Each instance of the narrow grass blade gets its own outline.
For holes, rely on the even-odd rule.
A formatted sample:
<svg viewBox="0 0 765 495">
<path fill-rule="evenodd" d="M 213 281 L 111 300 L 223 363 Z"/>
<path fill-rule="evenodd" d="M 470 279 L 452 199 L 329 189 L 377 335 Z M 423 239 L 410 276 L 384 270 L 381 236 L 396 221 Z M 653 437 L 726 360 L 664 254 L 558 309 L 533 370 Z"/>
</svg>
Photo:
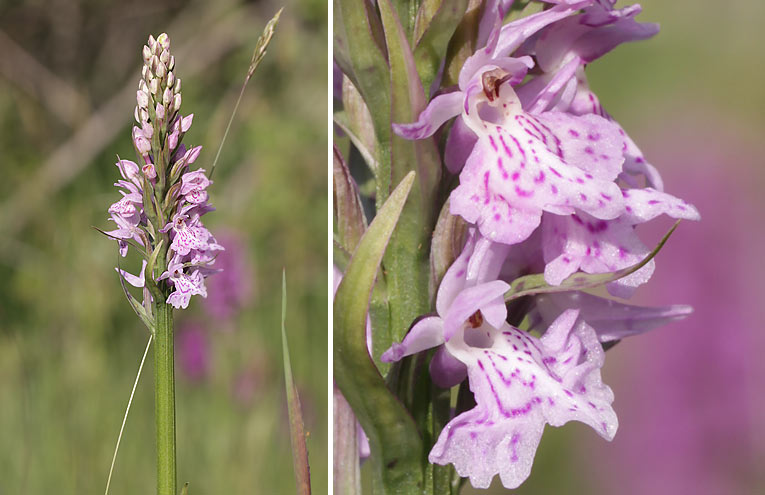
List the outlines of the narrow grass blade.
<svg viewBox="0 0 765 495">
<path fill-rule="evenodd" d="M 310 480 L 310 471 L 302 413 L 297 389 L 294 383 L 291 369 L 291 365 L 285 328 L 286 310 L 286 276 L 283 270 L 282 293 L 281 334 L 282 338 L 283 360 L 290 429 L 290 434 L 294 469 L 297 487 L 297 494 L 302 495 L 310 495 L 311 491 Z"/>
<path fill-rule="evenodd" d="M 138 383 L 141 375 L 144 363 L 154 336 L 150 335 L 143 355 L 139 367 L 136 378 L 134 382 L 119 433 L 114 452 L 110 467 L 105 490 L 105 495 L 108 495 L 113 472 L 124 429 L 129 412 L 135 392 Z"/>
<path fill-rule="evenodd" d="M 216 166 L 230 129 L 246 88 L 247 84 L 265 55 L 269 44 L 271 40 L 283 9 L 282 7 L 267 24 L 256 45 L 245 80 L 240 91 L 237 101 L 233 110 L 217 152 L 210 169 L 209 177 L 212 178 Z"/>
</svg>

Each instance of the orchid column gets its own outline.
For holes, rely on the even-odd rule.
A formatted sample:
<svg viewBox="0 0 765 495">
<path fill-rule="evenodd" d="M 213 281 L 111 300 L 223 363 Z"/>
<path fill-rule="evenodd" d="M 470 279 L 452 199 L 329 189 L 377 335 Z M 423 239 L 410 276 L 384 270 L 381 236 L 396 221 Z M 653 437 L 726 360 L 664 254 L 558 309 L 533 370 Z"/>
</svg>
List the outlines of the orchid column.
<svg viewBox="0 0 765 495">
<path fill-rule="evenodd" d="M 580 420 L 608 441 L 619 429 L 613 393 L 600 374 L 606 350 L 620 340 L 690 314 L 689 306 L 643 308 L 622 302 L 650 279 L 655 267 L 654 258 L 675 227 L 652 250 L 639 239 L 635 227 L 664 214 L 675 219 L 699 220 L 695 207 L 663 191 L 662 178 L 619 124 L 604 109 L 588 85 L 584 68 L 622 43 L 650 38 L 659 27 L 634 21 L 640 5 L 615 8 L 616 0 L 437 0 L 430 2 L 378 0 L 376 6 L 353 0 L 336 0 L 335 51 L 338 137 L 335 150 L 335 264 L 342 273 L 334 304 L 334 378 L 369 440 L 374 493 L 458 493 L 463 482 L 485 489 L 497 474 L 505 488 L 517 488 L 531 473 L 534 456 L 545 426 Z M 343 493 L 356 493 L 352 466 L 358 463 L 358 452 L 344 452 L 334 474 L 350 481 Z M 357 185 L 349 161 L 363 162 L 372 174 L 374 187 Z M 362 196 L 375 200 L 375 217 L 368 226 Z M 337 426 L 335 437 L 354 434 L 355 423 Z M 606 298 L 588 292 L 602 285 L 612 297 Z"/>
<path fill-rule="evenodd" d="M 137 94 L 135 118 L 139 126 L 133 126 L 132 135 L 138 161 L 118 160 L 117 166 L 122 177 L 116 184 L 123 197 L 108 209 L 118 228 L 104 234 L 118 240 L 120 254 L 125 257 L 130 246 L 143 258 L 141 273 L 137 276 L 117 268 L 123 279 L 130 284 L 143 290 L 143 299 L 140 303 L 125 288 L 125 293 L 132 307 L 150 331 L 155 343 L 155 405 L 157 444 L 157 495 L 176 495 L 175 410 L 173 325 L 173 309 L 187 308 L 192 295 L 207 296 L 204 279 L 217 271 L 212 267 L 217 252 L 223 249 L 201 222 L 201 217 L 214 209 L 208 203 L 207 187 L 211 184 L 203 169 L 189 170 L 201 151 L 200 146 L 187 148 L 181 141 L 192 124 L 193 115 L 183 116 L 179 113 L 181 105 L 181 80 L 175 76 L 175 59 L 170 53 L 170 40 L 164 33 L 155 38 L 151 35 L 143 51 L 144 64 Z"/>
</svg>

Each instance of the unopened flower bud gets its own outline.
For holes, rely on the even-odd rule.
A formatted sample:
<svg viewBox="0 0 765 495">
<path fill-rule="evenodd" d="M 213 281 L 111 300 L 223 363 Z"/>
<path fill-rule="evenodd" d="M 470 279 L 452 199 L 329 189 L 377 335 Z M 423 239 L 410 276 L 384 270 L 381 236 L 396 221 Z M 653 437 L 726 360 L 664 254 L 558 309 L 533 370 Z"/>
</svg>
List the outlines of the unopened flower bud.
<svg viewBox="0 0 765 495">
<path fill-rule="evenodd" d="M 148 45 L 153 54 L 154 51 L 155 53 L 156 46 L 157 44 L 155 39 L 152 34 L 151 36 L 150 34 L 148 41 Z"/>
<path fill-rule="evenodd" d="M 147 65 L 143 65 L 142 70 L 142 81 L 148 80 L 151 78 L 151 74 Z"/>
<path fill-rule="evenodd" d="M 164 120 L 165 116 L 165 106 L 160 103 L 159 102 L 156 106 L 155 110 L 156 116 L 158 120 Z"/>
<path fill-rule="evenodd" d="M 149 120 L 149 116 L 148 109 L 138 109 L 138 113 L 139 119 L 136 119 L 138 123 L 144 122 Z"/>
<path fill-rule="evenodd" d="M 142 124 L 142 130 L 145 137 L 150 140 L 152 138 L 153 134 L 154 131 L 153 126 L 150 122 L 146 121 L 145 120 Z"/>
<path fill-rule="evenodd" d="M 190 128 L 192 124 L 193 118 L 193 114 L 190 114 L 180 120 L 180 128 L 181 132 L 186 133 Z"/>
<path fill-rule="evenodd" d="M 134 112 L 134 117 L 137 123 L 141 123 L 141 121 L 139 117 L 139 110 L 138 106 L 136 106 Z"/>
<path fill-rule="evenodd" d="M 157 43 L 160 45 L 163 50 L 168 50 L 169 52 L 170 45 L 170 41 L 168 35 L 165 33 L 163 33 L 159 35 L 157 39 Z"/>
<path fill-rule="evenodd" d="M 148 108 L 149 100 L 149 95 L 143 91 L 142 90 L 138 90 L 136 94 L 138 106 L 141 108 Z"/>
<path fill-rule="evenodd" d="M 173 87 L 174 92 L 178 95 L 181 91 L 181 79 L 179 78 L 177 78 Z"/>
<path fill-rule="evenodd" d="M 170 88 L 166 88 L 162 96 L 162 103 L 165 105 L 169 105 L 172 101 L 173 96 L 173 92 Z"/>
<path fill-rule="evenodd" d="M 170 57 L 170 52 L 166 49 L 161 52 L 161 53 L 159 58 L 163 65 L 167 65 L 169 61 Z"/>
<path fill-rule="evenodd" d="M 149 141 L 143 134 L 142 130 L 134 125 L 133 130 L 133 139 L 135 146 L 139 153 L 143 155 L 148 154 L 151 150 L 151 145 Z"/>
<path fill-rule="evenodd" d="M 160 63 L 157 67 L 155 71 L 156 76 L 160 79 L 164 78 L 166 74 L 166 67 L 164 64 Z"/>
<path fill-rule="evenodd" d="M 175 81 L 175 77 L 174 72 L 170 71 L 167 75 L 167 87 L 173 87 Z"/>
<path fill-rule="evenodd" d="M 143 58 L 145 63 L 147 63 L 151 58 L 152 54 L 151 50 L 148 46 L 144 45 L 142 53 Z"/>
<path fill-rule="evenodd" d="M 153 164 L 152 163 L 148 163 L 142 167 L 142 170 L 144 175 L 147 179 L 152 180 L 156 178 L 157 176 L 155 168 Z"/>
<path fill-rule="evenodd" d="M 179 93 L 180 94 L 176 94 L 173 100 L 173 108 L 175 112 L 179 111 L 181 107 L 181 103 L 182 99 L 181 98 L 181 94 Z"/>
<path fill-rule="evenodd" d="M 159 93 L 159 80 L 153 77 L 149 83 L 149 87 L 151 94 L 156 95 Z"/>
<path fill-rule="evenodd" d="M 157 69 L 161 63 L 157 55 L 153 55 L 150 61 L 149 66 L 153 74 L 157 74 Z"/>
<path fill-rule="evenodd" d="M 171 151 L 173 151 L 177 147 L 179 139 L 179 132 L 176 128 L 169 136 L 168 134 L 167 143 L 170 150 Z"/>
<path fill-rule="evenodd" d="M 148 86 L 145 80 L 141 79 L 139 83 L 139 90 L 146 92 L 148 95 L 149 93 L 149 91 Z M 145 65 L 144 68 L 145 70 Z"/>
</svg>

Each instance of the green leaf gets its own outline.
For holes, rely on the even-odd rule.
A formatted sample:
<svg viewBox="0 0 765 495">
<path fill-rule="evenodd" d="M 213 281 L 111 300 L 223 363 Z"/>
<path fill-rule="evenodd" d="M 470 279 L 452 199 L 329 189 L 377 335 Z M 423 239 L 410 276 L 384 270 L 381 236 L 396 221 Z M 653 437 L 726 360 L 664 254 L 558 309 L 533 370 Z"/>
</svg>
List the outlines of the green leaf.
<svg viewBox="0 0 765 495">
<path fill-rule="evenodd" d="M 641 261 L 629 267 L 613 272 L 598 274 L 589 274 L 581 272 L 577 272 L 571 275 L 559 285 L 555 286 L 547 284 L 544 279 L 544 274 L 536 274 L 524 276 L 513 281 L 510 288 L 504 296 L 506 302 L 525 296 L 546 293 L 564 292 L 574 290 L 579 290 L 597 287 L 618 280 L 631 274 L 643 267 L 656 256 L 680 223 L 679 219 L 670 229 L 651 252 Z"/>
<path fill-rule="evenodd" d="M 417 69 L 424 87 L 429 89 L 439 69 L 442 62 L 446 56 L 448 44 L 461 20 L 465 15 L 469 0 L 425 0 L 421 5 L 417 15 L 414 32 L 415 46 L 414 55 L 417 65 Z"/>
<path fill-rule="evenodd" d="M 451 414 L 450 401 L 451 389 L 443 389 L 432 383 L 431 388 L 432 418 L 432 439 L 434 444 L 442 430 L 452 418 Z M 433 494 L 442 494 L 447 495 L 459 493 L 452 490 L 452 480 L 456 473 L 454 466 L 450 464 L 443 466 L 437 464 L 433 466 Z"/>
<path fill-rule="evenodd" d="M 367 351 L 365 331 L 370 295 L 384 252 L 414 181 L 414 173 L 409 173 L 391 194 L 372 222 L 359 243 L 336 293 L 333 310 L 334 318 L 333 367 L 335 381 L 363 427 L 370 441 L 373 485 L 380 493 L 413 493 L 421 488 L 421 463 L 422 443 L 412 418 L 400 402 L 389 390 Z"/>
<path fill-rule="evenodd" d="M 297 491 L 298 495 L 310 495 L 311 491 L 310 480 L 310 471 L 302 413 L 297 388 L 293 380 L 290 358 L 285 328 L 286 312 L 286 275 L 283 269 L 282 289 L 281 335 L 282 339 L 283 361 L 287 402 L 290 427 L 290 436 L 294 471 L 296 479 Z"/>
<path fill-rule="evenodd" d="M 348 251 L 353 251 L 361 237 L 366 229 L 366 220 L 356 184 L 339 150 L 334 145 L 333 150 L 333 208 L 336 221 L 338 237 L 342 246 Z"/>
<path fill-rule="evenodd" d="M 457 85 L 460 71 L 466 59 L 476 51 L 476 41 L 482 12 L 483 0 L 469 0 L 468 6 L 448 45 L 444 71 L 443 76 L 442 87 Z"/>
<path fill-rule="evenodd" d="M 344 74 L 348 76 L 363 98 L 372 118 L 379 147 L 376 151 L 378 156 L 378 166 L 375 172 L 375 179 L 377 187 L 376 206 L 381 207 L 390 192 L 392 182 L 391 173 L 390 141 L 391 137 L 390 114 L 390 81 L 385 42 L 382 37 L 379 17 L 370 2 L 355 0 L 334 0 L 333 14 L 334 18 L 334 57 Z"/>
</svg>

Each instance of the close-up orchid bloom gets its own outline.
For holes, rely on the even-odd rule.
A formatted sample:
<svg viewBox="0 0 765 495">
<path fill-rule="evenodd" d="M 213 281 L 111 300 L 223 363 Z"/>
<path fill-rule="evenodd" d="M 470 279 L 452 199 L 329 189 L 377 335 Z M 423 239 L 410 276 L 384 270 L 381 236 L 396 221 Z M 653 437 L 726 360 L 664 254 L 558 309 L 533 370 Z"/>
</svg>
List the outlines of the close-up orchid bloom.
<svg viewBox="0 0 765 495">
<path fill-rule="evenodd" d="M 618 450 L 620 397 L 631 392 L 613 384 L 609 371 L 641 339 L 660 341 L 664 332 L 655 330 L 684 320 L 701 327 L 681 290 L 654 306 L 645 305 L 644 292 L 661 273 L 678 281 L 690 275 L 662 262 L 661 254 L 703 218 L 695 203 L 705 198 L 685 188 L 682 199 L 661 175 L 664 166 L 635 144 L 642 133 L 604 108 L 623 109 L 611 90 L 602 98 L 604 71 L 593 77 L 591 68 L 619 59 L 620 45 L 651 40 L 659 33 L 659 24 L 640 20 L 650 7 L 607 0 L 491 0 L 430 5 L 383 0 L 363 5 L 341 0 L 335 2 L 333 72 L 335 82 L 334 195 L 334 265 L 342 277 L 333 300 L 334 372 L 337 399 L 334 434 L 334 493 L 366 493 L 368 472 L 372 493 L 474 493 L 475 489 L 520 490 L 524 493 L 581 493 L 550 481 L 559 475 L 549 469 L 577 470 L 587 463 L 579 445 L 566 449 L 582 459 L 552 463 L 544 426 L 561 427 L 572 421 L 583 423 Z M 369 455 L 360 467 L 355 420 L 369 441 Z M 631 97 L 649 89 L 651 68 L 645 65 L 630 72 L 646 74 L 645 84 L 629 86 Z M 666 110 L 648 101 L 653 121 L 661 121 Z M 625 77 L 613 72 L 606 80 L 617 89 Z M 681 163 L 688 173 L 704 173 L 689 163 Z M 663 236 L 651 225 L 664 225 Z"/>
</svg>

